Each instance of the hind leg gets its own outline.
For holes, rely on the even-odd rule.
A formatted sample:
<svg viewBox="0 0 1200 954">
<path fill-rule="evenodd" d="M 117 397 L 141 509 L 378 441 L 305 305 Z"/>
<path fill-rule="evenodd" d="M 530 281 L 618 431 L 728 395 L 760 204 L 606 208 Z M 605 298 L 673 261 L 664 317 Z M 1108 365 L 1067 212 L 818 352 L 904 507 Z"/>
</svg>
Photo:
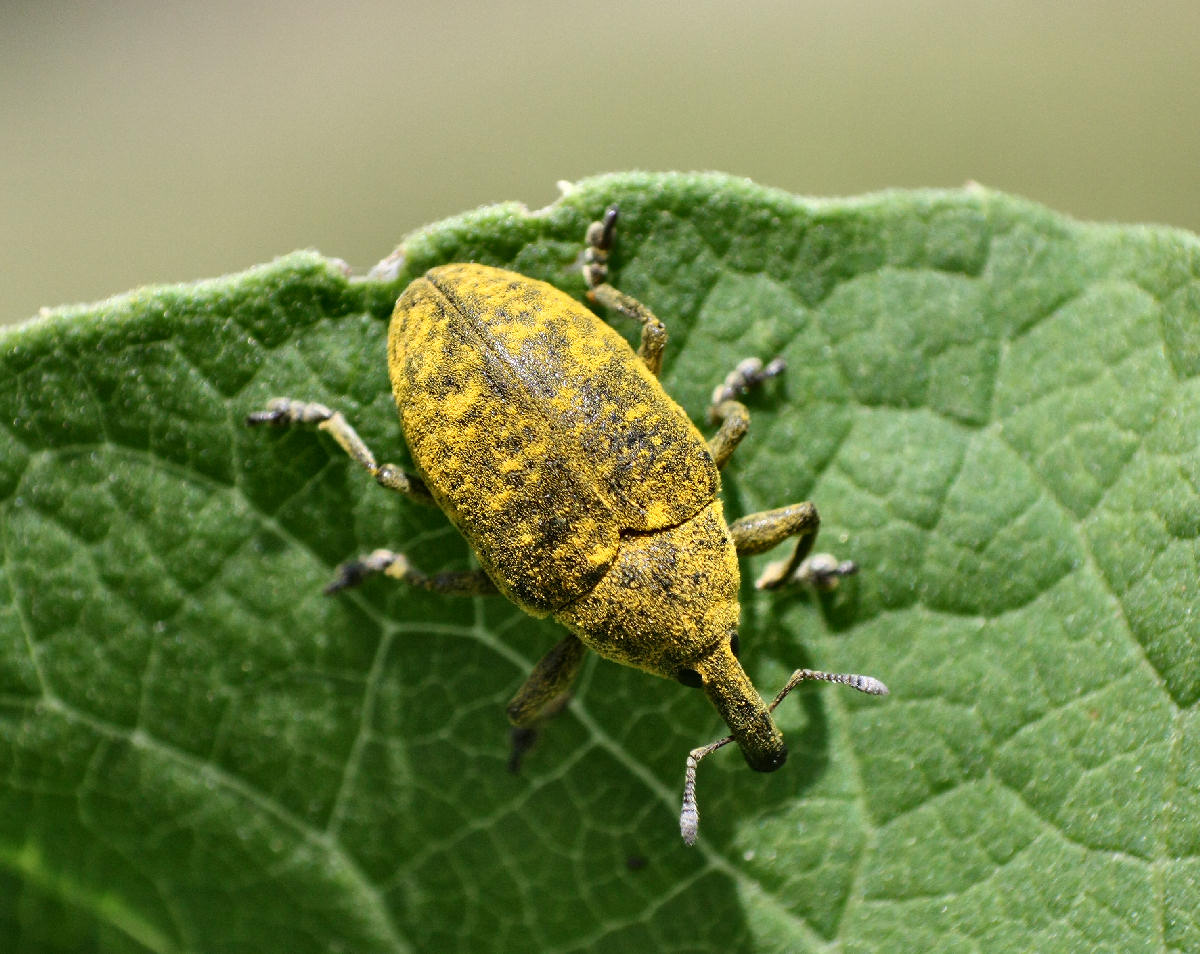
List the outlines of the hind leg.
<svg viewBox="0 0 1200 954">
<path fill-rule="evenodd" d="M 541 725 L 564 708 L 569 698 L 569 690 L 577 676 L 587 650 L 580 640 L 572 634 L 563 638 L 541 659 L 507 706 L 507 714 L 512 725 L 512 750 L 509 762 L 509 771 L 518 772 L 523 754 L 533 745 Z"/>
<path fill-rule="evenodd" d="M 739 555 L 750 555 L 764 552 L 792 537 L 798 538 L 790 558 L 769 564 L 755 584 L 758 589 L 774 589 L 789 581 L 806 583 L 819 590 L 832 590 L 842 578 L 854 574 L 858 568 L 852 561 L 839 561 L 828 553 L 811 555 L 821 520 L 814 504 L 805 502 L 748 515 L 732 522 L 729 528 Z"/>
</svg>

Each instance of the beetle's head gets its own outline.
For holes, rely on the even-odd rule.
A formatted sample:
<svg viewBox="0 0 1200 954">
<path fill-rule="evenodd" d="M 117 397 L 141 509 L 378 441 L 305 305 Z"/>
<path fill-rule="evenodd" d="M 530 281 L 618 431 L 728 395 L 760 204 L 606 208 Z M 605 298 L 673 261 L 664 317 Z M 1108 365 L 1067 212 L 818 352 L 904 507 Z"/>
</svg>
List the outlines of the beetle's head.
<svg viewBox="0 0 1200 954">
<path fill-rule="evenodd" d="M 719 641 L 709 652 L 695 661 L 692 667 L 679 669 L 675 675 L 684 684 L 702 689 L 725 720 L 750 767 L 758 771 L 771 772 L 782 766 L 788 754 L 782 734 L 776 726 L 768 708 L 745 673 L 737 658 L 738 638 L 736 631 L 731 629 L 728 638 Z"/>
</svg>

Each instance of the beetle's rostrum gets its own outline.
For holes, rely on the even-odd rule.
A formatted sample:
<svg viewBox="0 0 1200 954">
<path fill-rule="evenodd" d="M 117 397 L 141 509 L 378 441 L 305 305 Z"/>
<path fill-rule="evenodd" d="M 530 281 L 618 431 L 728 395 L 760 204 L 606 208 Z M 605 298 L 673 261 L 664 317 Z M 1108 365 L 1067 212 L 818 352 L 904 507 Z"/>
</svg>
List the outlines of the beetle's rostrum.
<svg viewBox="0 0 1200 954">
<path fill-rule="evenodd" d="M 399 553 L 382 549 L 342 567 L 329 590 L 355 585 L 367 574 L 382 573 L 443 594 L 502 594 L 534 617 L 553 616 L 570 631 L 535 667 L 506 710 L 525 748 L 534 729 L 562 707 L 587 649 L 614 661 L 701 688 L 727 723 L 731 736 L 689 754 L 681 832 L 690 844 L 696 835 L 695 766 L 707 753 L 735 740 L 752 769 L 774 772 L 788 753 L 771 713 L 791 688 L 806 680 L 836 681 L 878 695 L 887 689 L 870 677 L 799 670 L 768 707 L 739 663 L 738 555 L 763 552 L 794 536 L 798 541 L 790 558 L 769 568 L 757 585 L 769 588 L 797 578 L 828 589 L 857 568 L 824 554 L 810 555 L 820 521 L 815 506 L 804 502 L 726 522 L 719 493 L 720 472 L 747 431 L 749 413 L 738 397 L 783 370 L 783 360 L 746 359 L 715 389 L 708 417 L 718 430 L 708 441 L 657 381 L 667 338 L 666 327 L 648 308 L 607 283 L 607 262 L 616 224 L 616 208 L 588 229 L 583 269 L 591 300 L 642 325 L 638 352 L 586 307 L 552 285 L 477 263 L 435 267 L 409 285 L 397 301 L 388 334 L 388 372 L 416 473 L 377 461 L 343 416 L 323 405 L 280 398 L 248 417 L 248 424 L 317 424 L 383 486 L 442 509 L 472 547 L 481 570 L 425 575 Z"/>
</svg>

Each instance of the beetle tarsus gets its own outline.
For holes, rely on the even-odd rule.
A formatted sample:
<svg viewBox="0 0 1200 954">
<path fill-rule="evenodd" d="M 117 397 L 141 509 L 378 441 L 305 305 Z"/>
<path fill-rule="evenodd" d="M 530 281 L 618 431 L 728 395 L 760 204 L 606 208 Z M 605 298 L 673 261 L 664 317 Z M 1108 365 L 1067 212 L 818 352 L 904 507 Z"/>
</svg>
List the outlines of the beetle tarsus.
<svg viewBox="0 0 1200 954">
<path fill-rule="evenodd" d="M 738 399 L 746 394 L 750 389 L 783 372 L 786 364 L 781 357 L 777 357 L 765 365 L 758 357 L 751 357 L 740 362 L 713 391 L 707 414 L 709 422 L 719 426 L 719 430 L 709 441 L 710 451 L 719 470 L 723 467 L 747 432 L 749 424 L 749 411 Z"/>
<path fill-rule="evenodd" d="M 602 227 L 598 246 L 605 251 L 609 250 L 611 247 L 619 214 L 618 206 L 614 204 L 607 209 L 602 223 Z"/>
<path fill-rule="evenodd" d="M 805 560 L 793 575 L 796 581 L 810 586 L 819 591 L 830 591 L 837 587 L 841 579 L 856 574 L 859 568 L 855 562 L 849 560 L 839 561 L 834 555 L 827 553 L 818 553 Z"/>
<path fill-rule="evenodd" d="M 285 426 L 293 424 L 321 424 L 335 416 L 336 412 L 324 405 L 316 402 L 306 402 L 284 397 L 279 397 L 269 400 L 266 410 L 249 414 L 246 419 L 246 425 L 253 426 L 264 424 L 275 426 Z"/>
<path fill-rule="evenodd" d="M 607 269 L 608 253 L 612 246 L 618 213 L 616 205 L 609 207 L 602 220 L 591 223 L 586 232 L 584 254 L 583 273 L 589 289 L 588 297 L 596 301 L 595 290 L 607 281 Z"/>
<path fill-rule="evenodd" d="M 335 572 L 335 578 L 323 588 L 324 595 L 333 595 L 345 589 L 356 587 L 368 576 L 372 573 L 371 569 L 365 566 L 362 561 L 350 561 L 339 566 Z"/>
<path fill-rule="evenodd" d="M 337 569 L 335 578 L 324 589 L 325 595 L 331 595 L 347 588 L 355 587 L 370 575 L 382 573 L 397 579 L 404 580 L 410 575 L 411 566 L 404 554 L 382 549 L 378 549 L 364 557 L 341 564 Z"/>
<path fill-rule="evenodd" d="M 587 649 L 573 636 L 569 636 L 556 645 L 539 664 L 508 706 L 507 713 L 513 723 L 510 734 L 511 746 L 508 769 L 513 774 L 519 773 L 523 757 L 534 745 L 545 723 L 563 711 L 571 699 L 570 685 L 574 680 Z"/>
<path fill-rule="evenodd" d="M 741 361 L 713 391 L 709 409 L 709 418 L 714 424 L 723 419 L 718 413 L 722 405 L 747 394 L 751 389 L 780 374 L 786 369 L 786 363 L 782 357 L 776 357 L 764 365 L 760 358 L 750 357 Z"/>
<path fill-rule="evenodd" d="M 755 583 L 756 589 L 775 589 L 787 583 L 797 583 L 810 587 L 819 592 L 828 592 L 836 589 L 842 579 L 856 574 L 860 568 L 855 562 L 838 560 L 835 556 L 829 553 L 819 553 L 803 559 L 791 573 L 787 572 L 788 565 L 793 560 L 774 561 L 768 565 Z"/>
</svg>

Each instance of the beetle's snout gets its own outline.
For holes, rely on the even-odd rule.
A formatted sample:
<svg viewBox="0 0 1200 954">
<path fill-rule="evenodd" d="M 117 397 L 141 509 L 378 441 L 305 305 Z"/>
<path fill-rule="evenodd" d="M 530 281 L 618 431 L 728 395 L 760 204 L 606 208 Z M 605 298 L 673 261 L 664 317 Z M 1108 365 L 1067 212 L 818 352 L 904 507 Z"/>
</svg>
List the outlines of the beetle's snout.
<svg viewBox="0 0 1200 954">
<path fill-rule="evenodd" d="M 750 769 L 761 772 L 772 772 L 778 769 L 786 762 L 788 753 L 786 744 L 780 742 L 777 749 L 761 750 L 752 752 L 745 747 L 740 747 Z"/>
<path fill-rule="evenodd" d="M 787 748 L 781 733 L 775 725 L 768 710 L 764 707 L 744 707 L 729 724 L 749 767 L 758 772 L 773 772 L 783 765 L 787 757 Z"/>
<path fill-rule="evenodd" d="M 728 651 L 714 654 L 698 663 L 704 676 L 703 687 L 706 694 L 726 721 L 750 768 L 762 772 L 773 772 L 783 765 L 787 757 L 787 750 L 782 734 L 776 726 L 769 710 L 760 697 L 732 652 Z"/>
</svg>

